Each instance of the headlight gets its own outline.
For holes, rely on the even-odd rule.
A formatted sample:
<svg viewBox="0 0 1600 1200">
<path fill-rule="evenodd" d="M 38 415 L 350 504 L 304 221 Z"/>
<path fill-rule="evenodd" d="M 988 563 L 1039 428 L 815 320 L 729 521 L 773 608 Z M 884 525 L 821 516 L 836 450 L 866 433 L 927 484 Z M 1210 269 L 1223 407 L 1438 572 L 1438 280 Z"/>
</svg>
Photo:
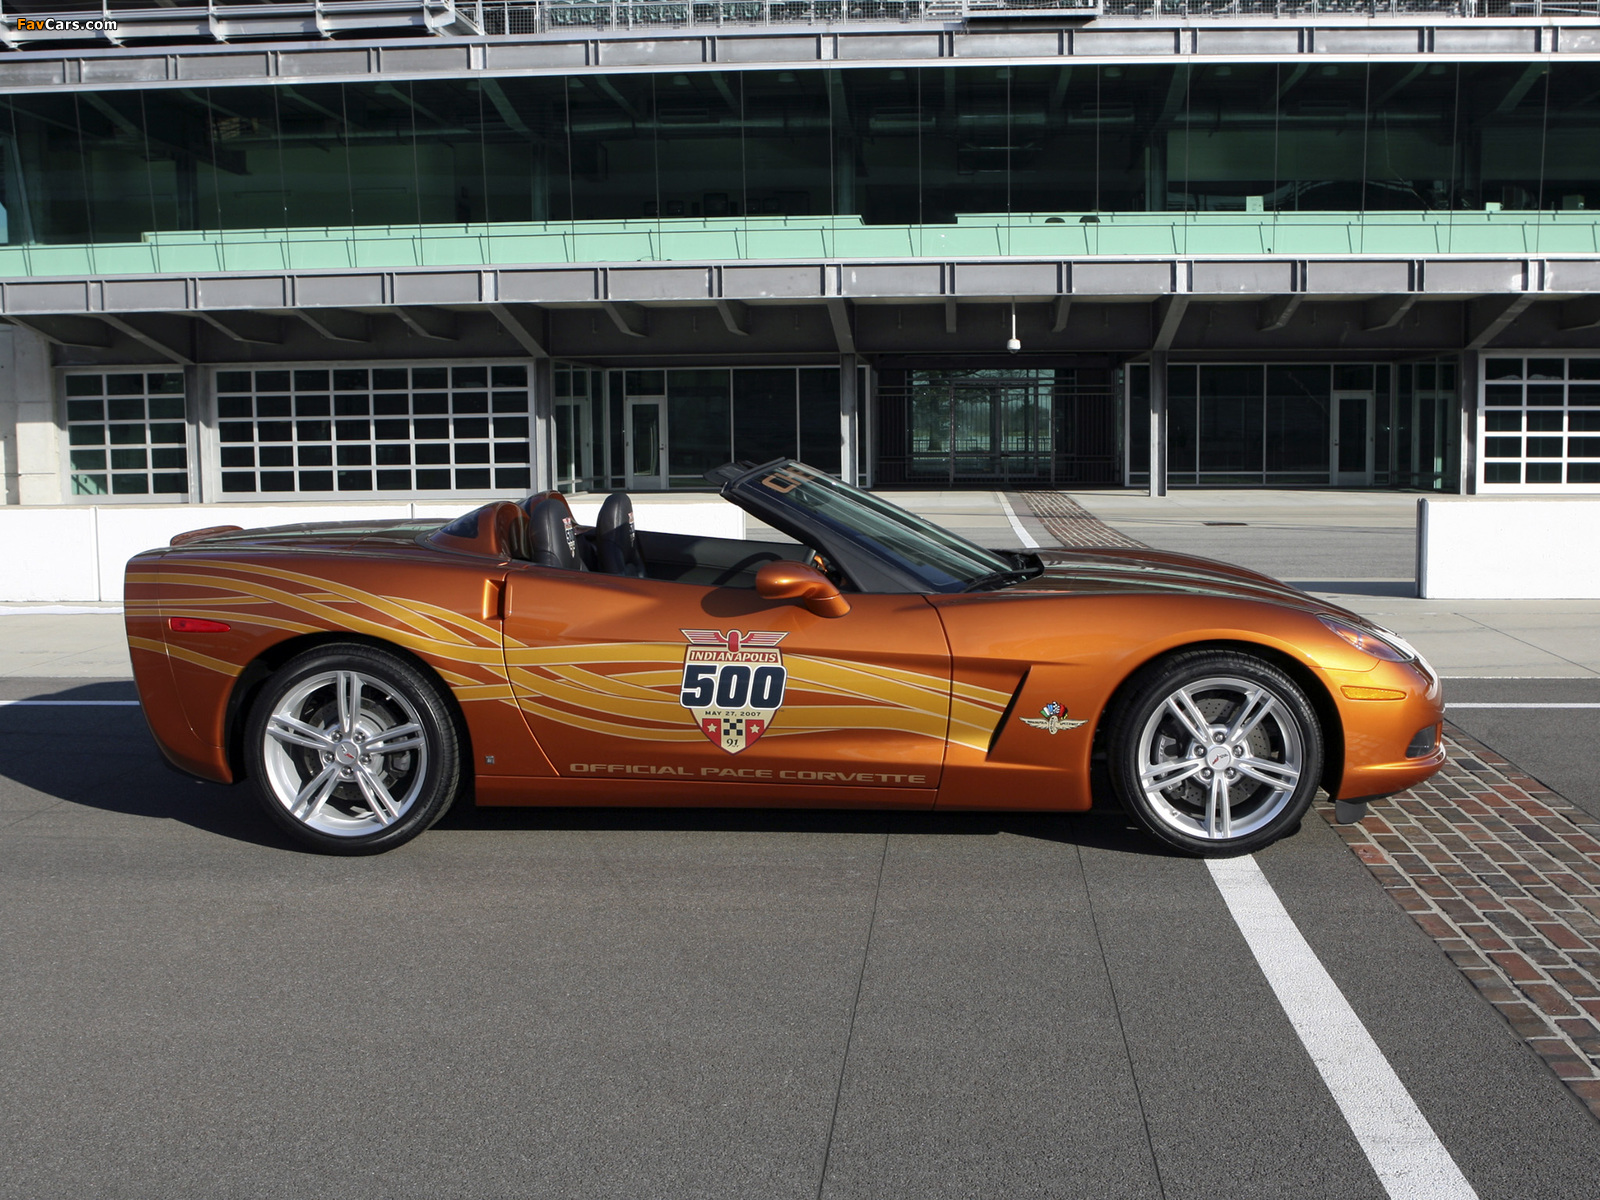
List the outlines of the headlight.
<svg viewBox="0 0 1600 1200">
<path fill-rule="evenodd" d="M 1330 630 L 1361 652 L 1379 660 L 1400 663 L 1411 662 L 1418 656 L 1400 637 L 1385 632 L 1384 636 L 1357 627 L 1331 615 L 1321 614 L 1318 619 Z"/>
</svg>

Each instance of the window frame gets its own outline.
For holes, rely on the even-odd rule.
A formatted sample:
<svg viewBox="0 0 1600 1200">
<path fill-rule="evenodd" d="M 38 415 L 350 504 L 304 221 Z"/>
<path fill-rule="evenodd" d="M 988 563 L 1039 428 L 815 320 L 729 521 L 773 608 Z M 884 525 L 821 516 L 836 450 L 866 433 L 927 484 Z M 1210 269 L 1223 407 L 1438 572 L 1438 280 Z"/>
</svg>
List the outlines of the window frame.
<svg viewBox="0 0 1600 1200">
<path fill-rule="evenodd" d="M 55 414 L 59 436 L 58 459 L 62 504 L 77 507 L 190 504 L 199 502 L 202 461 L 200 454 L 195 398 L 190 394 L 191 373 L 176 364 L 145 364 L 71 366 L 54 369 Z M 72 377 L 98 376 L 104 379 L 120 374 L 177 375 L 183 384 L 178 394 L 182 398 L 186 488 L 181 492 L 116 493 L 113 489 L 101 494 L 73 492 L 73 476 L 84 473 L 73 467 L 69 401 L 87 397 L 69 397 L 67 380 Z M 147 381 L 141 394 L 146 403 L 145 417 L 146 437 L 142 446 L 147 455 L 157 448 L 174 448 L 176 443 L 157 444 L 150 442 L 148 402 L 152 394 Z M 108 460 L 104 473 L 110 489 L 113 471 Z M 148 464 L 143 471 L 148 481 L 158 470 Z M 100 399 L 104 402 L 112 398 L 104 383 Z M 108 437 L 103 444 L 109 456 L 112 447 Z M 109 414 L 99 424 L 110 426 Z"/>
</svg>

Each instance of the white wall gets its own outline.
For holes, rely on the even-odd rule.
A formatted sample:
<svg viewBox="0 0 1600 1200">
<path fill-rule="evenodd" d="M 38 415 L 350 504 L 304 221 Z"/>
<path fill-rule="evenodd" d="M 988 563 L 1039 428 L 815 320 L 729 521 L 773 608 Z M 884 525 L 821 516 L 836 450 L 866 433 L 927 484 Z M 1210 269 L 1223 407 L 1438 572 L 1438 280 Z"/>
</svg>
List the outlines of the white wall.
<svg viewBox="0 0 1600 1200">
<path fill-rule="evenodd" d="M 1418 590 L 1421 597 L 1443 599 L 1600 599 L 1600 498 L 1506 499 L 1479 497 L 1459 500 L 1421 499 L 1418 514 Z"/>
<path fill-rule="evenodd" d="M 339 505 L 138 505 L 82 507 L 0 507 L 0 603 L 121 601 L 125 563 L 137 552 L 166 545 L 175 534 L 208 526 L 229 524 L 252 528 L 308 522 L 452 517 L 477 507 L 470 503 L 401 502 Z M 743 538 L 744 512 L 719 499 L 633 498 L 638 527 L 646 531 L 696 533 L 711 536 Z M 592 523 L 601 501 L 572 503 L 575 516 L 583 523 Z"/>
</svg>

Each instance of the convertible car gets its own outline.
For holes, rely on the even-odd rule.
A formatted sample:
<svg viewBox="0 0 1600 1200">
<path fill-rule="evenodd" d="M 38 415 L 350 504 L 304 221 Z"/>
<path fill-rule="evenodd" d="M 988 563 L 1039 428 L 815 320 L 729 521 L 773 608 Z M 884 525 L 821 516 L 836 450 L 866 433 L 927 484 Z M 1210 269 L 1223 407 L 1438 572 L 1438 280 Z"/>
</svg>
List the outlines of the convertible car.
<svg viewBox="0 0 1600 1200">
<path fill-rule="evenodd" d="M 426 830 L 462 795 L 490 805 L 762 806 L 966 810 L 1086 811 L 1096 777 L 1155 838 L 1193 855 L 1246 853 L 1295 830 L 1320 785 L 1352 817 L 1365 799 L 1419 783 L 1442 765 L 1440 681 L 1401 637 L 1269 577 L 1218 562 L 1149 550 L 988 550 L 801 463 L 730 464 L 707 475 L 725 498 L 788 540 L 747 540 L 637 531 L 626 494 L 610 495 L 592 528 L 579 526 L 560 493 L 490 503 L 447 524 L 398 521 L 190 531 L 128 563 L 125 619 L 142 706 L 163 755 L 180 769 L 223 784 L 248 779 L 270 817 L 306 846 L 345 855 L 387 850 Z"/>
</svg>

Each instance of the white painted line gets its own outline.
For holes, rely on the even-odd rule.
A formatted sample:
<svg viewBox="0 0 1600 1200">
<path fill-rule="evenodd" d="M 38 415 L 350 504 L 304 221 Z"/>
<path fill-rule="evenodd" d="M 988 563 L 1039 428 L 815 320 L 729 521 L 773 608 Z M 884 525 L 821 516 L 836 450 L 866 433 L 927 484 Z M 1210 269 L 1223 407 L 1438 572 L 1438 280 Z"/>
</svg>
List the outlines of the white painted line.
<svg viewBox="0 0 1600 1200">
<path fill-rule="evenodd" d="M 1391 1200 L 1476 1200 L 1476 1193 L 1425 1118 L 1355 1012 L 1301 934 L 1253 857 L 1205 860 L 1229 910 L 1290 1021 Z"/>
<path fill-rule="evenodd" d="M 1457 680 L 1472 680 L 1491 681 L 1514 680 L 1532 680 L 1552 682 L 1570 682 L 1576 680 L 1593 680 L 1600 677 L 1594 674 L 1582 675 L 1544 676 L 1512 675 L 1441 675 L 1440 679 Z"/>
<path fill-rule="evenodd" d="M 1600 709 L 1600 703 L 1590 702 L 1461 702 L 1446 704 L 1446 710 L 1455 709 Z"/>
<path fill-rule="evenodd" d="M 122 615 L 124 611 L 123 605 L 112 604 L 78 605 L 68 604 L 0 604 L 0 616 L 9 615 L 72 615 L 93 614 Z"/>
<path fill-rule="evenodd" d="M 1017 516 L 1004 493 L 999 492 L 995 493 L 1004 512 L 1014 531 L 1024 546 L 1037 549 L 1040 545 L 1025 528 Z"/>
<path fill-rule="evenodd" d="M 136 700 L 46 700 L 23 699 L 19 700 L 0 700 L 0 707 L 9 706 L 79 707 L 110 706 L 124 707 L 129 706 L 138 706 L 140 702 Z"/>
</svg>

